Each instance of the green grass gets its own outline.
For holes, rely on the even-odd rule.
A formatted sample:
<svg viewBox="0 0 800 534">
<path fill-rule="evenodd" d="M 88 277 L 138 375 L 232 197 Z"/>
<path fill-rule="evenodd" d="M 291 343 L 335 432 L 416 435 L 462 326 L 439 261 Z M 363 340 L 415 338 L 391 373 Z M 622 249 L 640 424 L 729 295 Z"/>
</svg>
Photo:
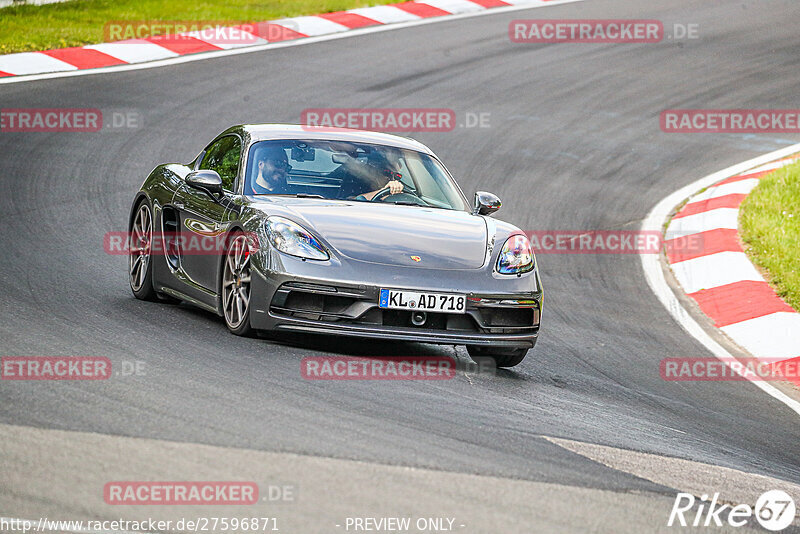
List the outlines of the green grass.
<svg viewBox="0 0 800 534">
<path fill-rule="evenodd" d="M 34 6 L 19 5 L 0 9 L 0 54 L 88 45 L 106 41 L 104 27 L 111 22 L 127 21 L 131 22 L 152 21 L 209 21 L 223 25 L 251 22 L 259 22 L 284 17 L 322 13 L 396 2 L 398 0 L 230 0 L 224 1 L 198 0 L 74 0 L 65 3 Z"/>
<path fill-rule="evenodd" d="M 780 296 L 796 310 L 800 310 L 800 162 L 780 169 L 763 178 L 760 183 L 745 200 L 741 207 L 739 223 L 742 239 L 752 260 L 766 272 L 769 280 Z"/>
</svg>

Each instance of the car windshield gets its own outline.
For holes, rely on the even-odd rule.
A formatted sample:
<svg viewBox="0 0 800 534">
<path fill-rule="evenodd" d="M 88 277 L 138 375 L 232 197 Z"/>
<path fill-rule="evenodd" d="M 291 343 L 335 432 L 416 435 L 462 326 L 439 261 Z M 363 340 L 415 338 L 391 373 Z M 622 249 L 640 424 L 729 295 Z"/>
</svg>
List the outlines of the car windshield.
<svg viewBox="0 0 800 534">
<path fill-rule="evenodd" d="M 444 168 L 435 158 L 417 151 L 373 144 L 320 140 L 273 140 L 254 143 L 249 152 L 245 184 L 245 195 L 284 195 L 341 200 L 426 206 L 447 209 L 467 211 L 469 207 L 462 194 Z"/>
</svg>

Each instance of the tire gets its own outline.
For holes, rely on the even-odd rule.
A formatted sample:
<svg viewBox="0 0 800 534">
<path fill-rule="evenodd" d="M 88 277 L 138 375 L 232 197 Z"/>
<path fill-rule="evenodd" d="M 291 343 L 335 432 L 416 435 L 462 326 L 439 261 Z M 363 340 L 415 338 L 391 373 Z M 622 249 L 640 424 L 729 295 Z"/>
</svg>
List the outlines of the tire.
<svg viewBox="0 0 800 534">
<path fill-rule="evenodd" d="M 498 368 L 508 368 L 513 367 L 521 363 L 528 353 L 529 349 L 525 348 L 514 349 L 510 348 L 488 348 L 477 346 L 466 346 L 467 350 L 471 358 L 478 363 L 480 358 L 491 357 Z"/>
<path fill-rule="evenodd" d="M 152 278 L 153 265 L 151 247 L 153 236 L 153 212 L 147 200 L 142 200 L 137 208 L 131 228 L 129 240 L 129 283 L 134 296 L 138 299 L 148 301 L 155 301 L 159 298 L 153 287 Z"/>
<path fill-rule="evenodd" d="M 250 325 L 250 304 L 251 289 L 250 278 L 251 274 L 250 265 L 250 248 L 246 236 L 239 231 L 228 244 L 225 253 L 220 283 L 221 302 L 224 320 L 230 332 L 239 336 L 252 336 L 253 330 Z"/>
</svg>

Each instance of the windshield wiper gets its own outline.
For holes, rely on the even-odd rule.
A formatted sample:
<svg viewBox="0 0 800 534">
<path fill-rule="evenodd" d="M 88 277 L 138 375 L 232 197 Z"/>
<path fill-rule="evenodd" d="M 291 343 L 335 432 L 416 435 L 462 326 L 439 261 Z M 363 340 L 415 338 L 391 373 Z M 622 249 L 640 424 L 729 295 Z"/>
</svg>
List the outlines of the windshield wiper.
<svg viewBox="0 0 800 534">
<path fill-rule="evenodd" d="M 427 206 L 418 203 L 407 201 L 394 201 L 393 204 L 397 205 L 410 206 L 414 206 L 425 207 Z"/>
<path fill-rule="evenodd" d="M 291 195 L 297 198 L 315 198 L 323 199 L 327 198 L 323 196 L 318 194 L 299 193 L 295 193 L 297 194 Z"/>
</svg>

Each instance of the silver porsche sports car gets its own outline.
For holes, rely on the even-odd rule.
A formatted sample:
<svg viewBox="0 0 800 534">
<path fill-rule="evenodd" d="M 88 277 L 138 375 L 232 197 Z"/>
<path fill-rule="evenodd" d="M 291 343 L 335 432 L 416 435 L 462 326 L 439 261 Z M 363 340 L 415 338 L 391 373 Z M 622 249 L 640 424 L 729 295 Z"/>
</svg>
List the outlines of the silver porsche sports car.
<svg viewBox="0 0 800 534">
<path fill-rule="evenodd" d="M 232 333 L 246 336 L 254 331 L 286 331 L 466 346 L 471 357 L 491 356 L 501 368 L 519 364 L 538 339 L 543 292 L 532 247 L 522 230 L 488 216 L 501 206 L 497 196 L 478 191 L 471 205 L 442 163 L 427 147 L 412 139 L 365 131 L 268 124 L 233 126 L 219 135 L 189 164 L 161 164 L 151 172 L 134 198 L 129 219 L 129 278 L 133 293 L 138 299 L 184 301 L 221 315 Z"/>
</svg>

